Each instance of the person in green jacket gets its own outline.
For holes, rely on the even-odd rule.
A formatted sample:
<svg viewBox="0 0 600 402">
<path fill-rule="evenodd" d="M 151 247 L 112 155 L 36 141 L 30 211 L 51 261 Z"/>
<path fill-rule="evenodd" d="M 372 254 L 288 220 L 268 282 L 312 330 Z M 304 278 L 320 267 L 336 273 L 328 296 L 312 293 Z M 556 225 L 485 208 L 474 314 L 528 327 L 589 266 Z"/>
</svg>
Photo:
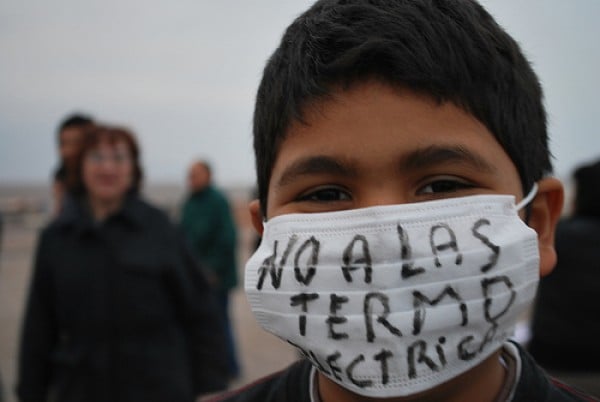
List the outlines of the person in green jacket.
<svg viewBox="0 0 600 402">
<path fill-rule="evenodd" d="M 195 161 L 189 169 L 188 180 L 189 194 L 182 208 L 180 222 L 182 229 L 188 240 L 194 253 L 206 271 L 210 281 L 215 289 L 227 339 L 228 349 L 227 360 L 231 379 L 238 378 L 240 370 L 229 313 L 229 294 L 238 284 L 236 255 L 237 236 L 236 227 L 228 201 L 225 195 L 212 184 L 212 174 L 210 164 L 206 161 Z"/>
</svg>

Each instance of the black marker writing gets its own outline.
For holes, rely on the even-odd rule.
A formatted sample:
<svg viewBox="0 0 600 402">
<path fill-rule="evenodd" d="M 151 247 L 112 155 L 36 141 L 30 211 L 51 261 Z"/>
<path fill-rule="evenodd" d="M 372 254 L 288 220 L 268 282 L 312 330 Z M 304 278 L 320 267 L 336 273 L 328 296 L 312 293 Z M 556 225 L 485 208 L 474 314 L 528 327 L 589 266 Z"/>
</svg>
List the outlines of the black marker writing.
<svg viewBox="0 0 600 402">
<path fill-rule="evenodd" d="M 470 351 L 468 348 L 469 344 L 474 341 L 474 337 L 472 335 L 468 335 L 461 340 L 457 346 L 458 356 L 461 360 L 468 361 L 474 358 L 477 354 L 477 350 Z"/>
<path fill-rule="evenodd" d="M 360 354 L 350 363 L 346 369 L 346 374 L 352 383 L 361 388 L 369 387 L 373 385 L 371 380 L 358 380 L 354 377 L 353 373 L 356 366 L 359 363 L 365 360 L 364 355 Z"/>
<path fill-rule="evenodd" d="M 400 242 L 401 248 L 401 258 L 403 262 L 401 270 L 401 276 L 403 279 L 411 277 L 422 273 L 426 270 L 422 267 L 414 267 L 414 262 L 411 261 L 411 247 L 409 241 L 408 235 L 401 225 L 397 225 L 397 231 Z"/>
<path fill-rule="evenodd" d="M 484 316 L 487 322 L 491 323 L 491 326 L 486 333 L 479 349 L 481 351 L 489 343 L 493 340 L 497 332 L 498 324 L 497 320 L 505 314 L 506 314 L 516 299 L 516 292 L 510 279 L 507 276 L 503 275 L 490 278 L 486 278 L 482 279 L 481 284 L 484 296 L 485 296 L 484 307 Z M 489 295 L 490 291 L 490 288 L 497 284 L 501 284 L 510 290 L 510 298 L 506 305 L 496 314 L 492 315 L 491 311 L 494 299 Z"/>
<path fill-rule="evenodd" d="M 481 284 L 485 299 L 484 306 L 484 313 L 486 321 L 495 325 L 497 325 L 497 320 L 507 312 L 514 302 L 516 297 L 516 292 L 510 279 L 505 275 L 497 276 L 490 278 L 486 278 L 482 279 Z M 510 290 L 510 298 L 506 305 L 496 314 L 492 316 L 491 309 L 494 300 L 489 296 L 490 288 L 497 284 L 503 284 L 506 288 Z"/>
<path fill-rule="evenodd" d="M 318 263 L 318 258 L 320 245 L 319 241 L 316 240 L 314 236 L 312 236 L 303 243 L 296 253 L 294 260 L 294 267 L 295 277 L 297 281 L 305 285 L 309 285 L 316 272 L 316 266 Z M 307 271 L 306 276 L 303 276 L 300 268 L 299 263 L 300 258 L 304 251 L 309 249 L 310 246 L 310 252 L 309 256 L 307 260 Z"/>
<path fill-rule="evenodd" d="M 454 231 L 445 223 L 440 223 L 432 227 L 430 233 L 430 243 L 432 251 L 435 255 L 435 264 L 437 268 L 441 267 L 441 262 L 439 261 L 438 252 L 440 251 L 444 251 L 448 249 L 452 249 L 456 253 L 455 264 L 459 266 L 462 262 L 462 255 L 459 251 Z M 440 230 L 445 230 L 449 237 L 450 238 L 447 242 L 438 244 L 435 243 L 435 233 Z"/>
<path fill-rule="evenodd" d="M 337 351 L 335 353 L 328 356 L 327 356 L 326 360 L 328 365 L 331 370 L 331 372 L 336 379 L 341 380 L 342 380 L 341 376 L 339 375 L 342 371 L 340 367 L 338 366 L 337 361 L 341 356 L 341 352 Z"/>
<path fill-rule="evenodd" d="M 363 309 L 366 329 L 367 341 L 372 343 L 375 339 L 375 335 L 373 327 L 373 324 L 371 300 L 376 298 L 382 306 L 384 310 L 382 315 L 377 316 L 377 322 L 381 323 L 391 333 L 399 337 L 403 335 L 402 334 L 399 329 L 390 324 L 386 319 L 390 311 L 388 298 L 384 293 L 373 292 L 367 294 L 364 299 Z"/>
<path fill-rule="evenodd" d="M 307 303 L 311 301 L 318 299 L 319 295 L 316 293 L 300 293 L 302 294 L 295 295 L 290 298 L 290 306 L 296 306 L 301 305 L 302 311 L 304 313 L 306 313 L 308 308 Z M 306 332 L 306 315 L 302 313 L 299 317 L 299 331 L 302 336 L 305 336 Z"/>
<path fill-rule="evenodd" d="M 438 339 L 438 343 L 436 346 L 436 351 L 438 355 L 438 359 L 439 359 L 442 366 L 446 366 L 447 362 L 444 351 L 442 346 L 446 343 L 446 338 L 442 336 Z"/>
<path fill-rule="evenodd" d="M 389 370 L 387 360 L 394 355 L 392 352 L 388 350 L 383 349 L 377 354 L 373 356 L 374 360 L 381 362 L 381 375 L 382 373 L 381 383 L 384 385 L 389 382 Z"/>
<path fill-rule="evenodd" d="M 356 235 L 343 252 L 343 261 L 344 265 L 342 267 L 343 276 L 347 282 L 352 282 L 351 272 L 360 269 L 360 265 L 364 267 L 365 275 L 364 279 L 365 283 L 371 283 L 372 277 L 372 266 L 369 246 L 366 238 L 362 235 Z M 359 257 L 354 257 L 354 247 L 358 242 L 362 246 L 360 249 L 362 253 Z"/>
<path fill-rule="evenodd" d="M 275 261 L 277 257 L 278 240 L 274 240 L 273 250 L 273 254 L 264 260 L 258 271 L 259 278 L 257 284 L 257 289 L 261 291 L 267 273 L 270 273 L 272 286 L 276 289 L 280 287 L 283 268 L 292 249 L 297 240 L 297 235 L 292 235 L 289 240 L 286 248 L 282 256 L 277 270 L 275 266 Z"/>
<path fill-rule="evenodd" d="M 427 343 L 422 340 L 418 340 L 412 344 L 408 347 L 407 352 L 408 372 L 409 378 L 413 379 L 417 377 L 416 367 L 417 363 L 425 363 L 430 369 L 434 371 L 438 371 L 439 367 L 427 354 Z M 415 357 L 415 352 L 417 354 Z M 418 349 L 418 352 L 415 350 Z"/>
<path fill-rule="evenodd" d="M 490 248 L 493 253 L 494 254 L 490 255 L 489 262 L 481 267 L 481 272 L 487 272 L 497 264 L 500 252 L 500 247 L 490 241 L 488 237 L 482 234 L 478 231 L 481 226 L 486 225 L 491 225 L 490 221 L 482 218 L 475 222 L 472 228 L 472 234 L 477 238 L 483 242 L 486 246 Z"/>
<path fill-rule="evenodd" d="M 335 332 L 333 326 L 335 324 L 341 324 L 346 322 L 347 318 L 342 316 L 338 316 L 337 312 L 341 307 L 342 303 L 348 302 L 348 297 L 344 296 L 338 296 L 335 294 L 330 294 L 330 314 L 327 319 L 326 322 L 329 328 L 329 337 L 336 340 L 348 338 L 348 334 Z"/>
<path fill-rule="evenodd" d="M 447 296 L 457 301 L 460 309 L 462 319 L 460 325 L 463 326 L 467 325 L 468 321 L 468 314 L 467 307 L 458 293 L 449 285 L 448 285 L 432 300 L 428 297 L 419 291 L 413 291 L 413 305 L 414 309 L 413 326 L 413 334 L 416 335 L 420 333 L 425 319 L 426 312 L 425 305 L 434 306 Z"/>
<path fill-rule="evenodd" d="M 311 361 L 311 363 L 317 367 L 320 371 L 330 376 L 330 372 L 326 368 L 317 358 L 313 351 L 304 349 L 300 346 L 289 340 L 287 340 L 288 343 L 300 350 L 301 354 Z"/>
</svg>

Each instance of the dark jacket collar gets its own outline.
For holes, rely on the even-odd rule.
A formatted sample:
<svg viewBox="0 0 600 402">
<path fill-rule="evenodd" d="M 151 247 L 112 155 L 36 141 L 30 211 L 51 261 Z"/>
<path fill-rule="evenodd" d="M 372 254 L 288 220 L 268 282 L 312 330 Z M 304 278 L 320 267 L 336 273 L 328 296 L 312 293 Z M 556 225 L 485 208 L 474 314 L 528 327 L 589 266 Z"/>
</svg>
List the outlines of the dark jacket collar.
<svg viewBox="0 0 600 402">
<path fill-rule="evenodd" d="M 55 224 L 60 228 L 69 229 L 73 229 L 80 233 L 96 229 L 105 224 L 113 222 L 122 222 L 126 225 L 134 229 L 141 229 L 145 224 L 144 203 L 135 195 L 128 195 L 124 201 L 122 206 L 117 212 L 107 217 L 103 222 L 98 222 L 93 219 L 91 212 L 84 197 L 65 196 L 63 207 L 59 215 L 56 219 Z"/>
<path fill-rule="evenodd" d="M 191 197 L 189 198 L 199 198 L 203 197 L 212 192 L 212 186 L 213 185 L 209 184 L 204 187 L 198 190 L 191 192 L 189 196 Z"/>
</svg>

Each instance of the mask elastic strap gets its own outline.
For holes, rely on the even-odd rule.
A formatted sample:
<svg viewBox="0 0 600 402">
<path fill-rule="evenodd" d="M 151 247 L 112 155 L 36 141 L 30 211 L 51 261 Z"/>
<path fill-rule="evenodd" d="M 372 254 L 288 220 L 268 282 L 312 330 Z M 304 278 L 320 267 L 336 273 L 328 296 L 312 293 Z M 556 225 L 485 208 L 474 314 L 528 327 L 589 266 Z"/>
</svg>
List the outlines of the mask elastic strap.
<svg viewBox="0 0 600 402">
<path fill-rule="evenodd" d="M 534 183 L 530 191 L 520 202 L 515 205 L 516 211 L 520 210 L 525 206 L 529 204 L 535 197 L 537 195 L 538 187 L 537 183 Z"/>
<path fill-rule="evenodd" d="M 530 202 L 534 199 L 537 194 L 538 187 L 536 182 L 534 183 L 530 191 L 520 202 L 515 205 L 517 211 L 525 207 L 525 218 L 523 222 L 528 223 L 530 218 L 531 212 L 531 206 Z"/>
</svg>

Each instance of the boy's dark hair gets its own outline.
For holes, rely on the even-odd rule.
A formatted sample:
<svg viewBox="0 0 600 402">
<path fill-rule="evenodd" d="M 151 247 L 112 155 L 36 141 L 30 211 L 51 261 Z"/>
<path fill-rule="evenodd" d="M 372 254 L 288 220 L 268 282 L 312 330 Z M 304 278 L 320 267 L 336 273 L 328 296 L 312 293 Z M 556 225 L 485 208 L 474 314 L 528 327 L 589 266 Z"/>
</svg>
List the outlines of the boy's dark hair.
<svg viewBox="0 0 600 402">
<path fill-rule="evenodd" d="M 546 115 L 542 100 L 542 90 L 537 77 L 517 44 L 477 2 L 470 0 L 320 0 L 293 22 L 286 31 L 279 46 L 266 64 L 256 98 L 253 129 L 259 197 L 263 215 L 265 215 L 268 186 L 274 162 L 280 145 L 292 121 L 303 122 L 303 112 L 311 102 L 326 99 L 339 87 L 345 88 L 373 79 L 396 88 L 405 88 L 430 97 L 439 102 L 452 102 L 481 121 L 495 137 L 515 164 L 520 176 L 524 193 L 528 192 L 533 183 L 552 170 L 547 140 Z"/>
<path fill-rule="evenodd" d="M 75 113 L 67 116 L 61 121 L 58 127 L 57 132 L 57 140 L 60 141 L 60 136 L 62 132 L 66 129 L 75 127 L 80 128 L 86 128 L 92 125 L 94 122 L 92 117 L 82 114 Z"/>
</svg>

